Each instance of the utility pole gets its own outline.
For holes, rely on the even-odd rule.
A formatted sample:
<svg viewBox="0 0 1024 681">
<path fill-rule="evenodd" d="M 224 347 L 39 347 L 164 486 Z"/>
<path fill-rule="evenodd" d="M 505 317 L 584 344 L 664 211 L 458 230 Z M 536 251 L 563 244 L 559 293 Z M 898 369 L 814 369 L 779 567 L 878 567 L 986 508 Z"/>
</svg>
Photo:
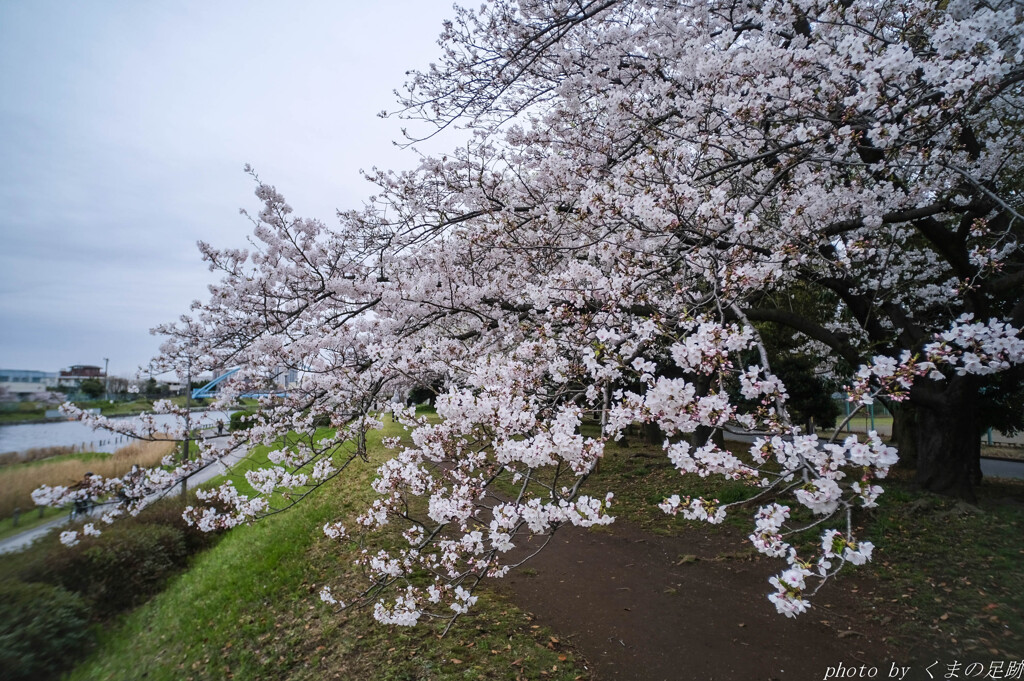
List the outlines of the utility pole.
<svg viewBox="0 0 1024 681">
<path fill-rule="evenodd" d="M 103 358 L 105 363 L 104 368 L 104 399 L 109 400 L 109 373 L 108 369 L 109 365 L 109 358 Z"/>
<path fill-rule="evenodd" d="M 187 363 L 186 390 L 186 431 L 183 446 L 183 463 L 188 462 L 189 458 L 191 427 L 190 423 L 191 403 L 191 358 L 189 358 Z M 187 487 L 187 475 L 182 481 L 182 497 L 186 497 Z"/>
</svg>

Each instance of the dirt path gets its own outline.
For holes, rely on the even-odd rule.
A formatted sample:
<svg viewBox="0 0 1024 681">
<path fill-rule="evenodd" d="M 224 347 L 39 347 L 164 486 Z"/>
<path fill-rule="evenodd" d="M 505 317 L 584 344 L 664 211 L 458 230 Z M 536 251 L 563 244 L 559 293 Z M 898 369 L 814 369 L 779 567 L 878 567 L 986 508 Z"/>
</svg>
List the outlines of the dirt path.
<svg viewBox="0 0 1024 681">
<path fill-rule="evenodd" d="M 893 658 L 882 642 L 882 631 L 850 613 L 868 607 L 867 588 L 846 575 L 838 587 L 829 584 L 813 601 L 814 607 L 800 618 L 788 619 L 777 614 L 766 597 L 770 589 L 767 578 L 781 569 L 781 562 L 756 559 L 742 540 L 719 533 L 707 536 L 695 530 L 678 537 L 655 536 L 618 522 L 608 531 L 562 530 L 527 567 L 503 580 L 513 600 L 567 639 L 590 661 L 595 678 L 601 681 L 704 681 L 811 680 L 824 678 L 828 666 L 872 664 L 880 666 Z"/>
</svg>

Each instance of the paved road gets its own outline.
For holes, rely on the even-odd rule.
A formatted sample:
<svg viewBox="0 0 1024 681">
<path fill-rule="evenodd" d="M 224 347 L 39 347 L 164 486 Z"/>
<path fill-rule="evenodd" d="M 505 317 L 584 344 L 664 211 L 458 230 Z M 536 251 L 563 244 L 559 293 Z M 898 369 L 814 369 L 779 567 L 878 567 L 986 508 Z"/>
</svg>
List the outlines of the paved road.
<svg viewBox="0 0 1024 681">
<path fill-rule="evenodd" d="M 992 459 L 983 457 L 981 464 L 983 475 L 987 477 L 994 477 L 1024 479 L 1024 461 L 1014 461 L 1002 459 Z M 726 430 L 724 439 L 739 442 L 753 442 L 757 436 L 750 433 L 730 431 Z"/>
<path fill-rule="evenodd" d="M 27 547 L 40 537 L 70 522 L 69 515 L 61 515 L 47 522 L 15 535 L 0 540 L 0 554 L 19 551 Z M 248 454 L 246 450 L 240 450 L 223 456 L 218 462 L 213 463 L 198 471 L 188 478 L 187 482 L 188 488 L 193 488 L 225 472 Z M 208 438 L 208 441 L 214 441 L 218 439 L 226 439 L 226 436 Z M 99 511 L 95 511 L 98 516 Z"/>
<path fill-rule="evenodd" d="M 26 547 L 42 536 L 46 534 L 51 530 L 64 525 L 70 521 L 67 515 L 61 515 L 47 522 L 15 535 L 6 538 L 0 541 L 0 554 L 9 553 L 19 551 Z"/>
<path fill-rule="evenodd" d="M 983 475 L 987 477 L 1015 478 L 1020 479 L 1024 478 L 1024 462 L 999 459 L 982 458 L 981 465 Z"/>
</svg>

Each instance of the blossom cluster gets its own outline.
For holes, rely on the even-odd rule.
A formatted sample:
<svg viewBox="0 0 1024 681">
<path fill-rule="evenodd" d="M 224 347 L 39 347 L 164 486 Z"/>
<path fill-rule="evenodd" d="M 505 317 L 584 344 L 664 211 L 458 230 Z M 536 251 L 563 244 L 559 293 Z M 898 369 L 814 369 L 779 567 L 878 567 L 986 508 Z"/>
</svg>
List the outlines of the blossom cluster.
<svg viewBox="0 0 1024 681">
<path fill-rule="evenodd" d="M 937 381 L 946 380 L 943 368 L 949 369 L 958 376 L 971 375 L 981 376 L 994 374 L 1024 363 L 1024 336 L 1012 325 L 994 318 L 984 322 L 974 322 L 972 313 L 959 316 L 946 330 L 934 334 L 934 341 L 923 346 L 924 361 L 906 349 L 898 359 L 884 355 L 875 356 L 870 363 L 860 366 L 853 385 L 849 390 L 849 400 L 870 405 L 878 395 L 897 401 L 906 399 L 916 378 L 924 376 Z"/>
</svg>

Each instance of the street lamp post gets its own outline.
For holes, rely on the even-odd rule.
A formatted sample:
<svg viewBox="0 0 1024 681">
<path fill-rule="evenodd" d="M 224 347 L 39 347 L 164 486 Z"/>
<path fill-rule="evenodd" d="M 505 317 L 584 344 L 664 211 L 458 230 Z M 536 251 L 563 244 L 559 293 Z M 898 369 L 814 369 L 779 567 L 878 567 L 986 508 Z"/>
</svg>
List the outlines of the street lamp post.
<svg viewBox="0 0 1024 681">
<path fill-rule="evenodd" d="M 188 462 L 189 456 L 191 428 L 190 424 L 191 402 L 191 358 L 189 357 L 187 365 L 186 388 L 186 414 L 185 418 L 186 424 L 186 429 L 183 450 L 183 463 Z M 186 496 L 187 488 L 187 475 L 182 481 L 182 497 Z"/>
</svg>

